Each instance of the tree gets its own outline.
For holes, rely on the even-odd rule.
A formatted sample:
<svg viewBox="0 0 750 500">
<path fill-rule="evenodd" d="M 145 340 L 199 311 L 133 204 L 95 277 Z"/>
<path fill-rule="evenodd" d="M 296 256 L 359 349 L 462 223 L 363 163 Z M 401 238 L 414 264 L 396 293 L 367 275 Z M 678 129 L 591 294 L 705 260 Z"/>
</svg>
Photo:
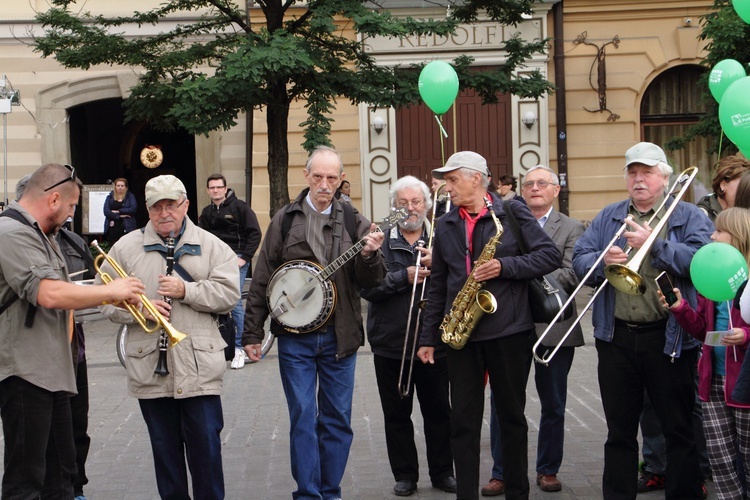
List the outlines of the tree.
<svg viewBox="0 0 750 500">
<path fill-rule="evenodd" d="M 374 2 L 363 0 L 256 0 L 264 19 L 253 9 L 249 13 L 231 0 L 169 0 L 152 10 L 123 17 L 111 17 L 76 11 L 76 0 L 52 0 L 52 8 L 35 16 L 44 28 L 44 35 L 33 38 L 35 49 L 44 57 L 54 56 L 64 67 L 86 69 L 96 65 L 121 65 L 136 68 L 140 79 L 125 102 L 127 120 L 145 120 L 153 127 L 167 131 L 179 126 L 196 135 L 232 127 L 240 112 L 266 107 L 268 135 L 268 168 L 272 202 L 271 215 L 288 202 L 288 155 L 287 129 L 290 104 L 297 99 L 306 103 L 307 119 L 301 124 L 305 129 L 304 147 L 308 150 L 320 144 L 330 145 L 331 115 L 337 99 L 345 98 L 354 104 L 366 102 L 381 107 L 406 105 L 418 102 L 418 67 L 380 67 L 359 41 L 345 35 L 342 25 L 347 24 L 365 40 L 377 36 L 447 35 L 454 32 L 459 22 L 474 22 L 481 8 L 495 21 L 516 26 L 539 0 L 471 0 L 452 8 L 452 16 L 445 20 L 397 18 Z M 486 103 L 495 102 L 497 92 L 537 98 L 554 88 L 538 71 L 518 78 L 515 73 L 531 55 L 547 50 L 547 40 L 524 41 L 517 35 L 505 43 L 509 63 L 493 73 L 471 73 L 472 58 L 462 56 L 453 61 L 463 88 L 475 88 Z M 170 16 L 200 13 L 199 19 L 157 35 L 134 38 L 117 31 L 128 25 L 158 25 Z"/>
<path fill-rule="evenodd" d="M 709 91 L 708 82 L 710 71 L 718 62 L 727 59 L 734 59 L 743 63 L 750 61 L 750 45 L 746 44 L 750 36 L 750 26 L 740 19 L 733 8 L 731 0 L 715 0 L 711 9 L 706 15 L 701 17 L 701 33 L 698 39 L 707 42 L 704 48 L 708 53 L 705 59 L 700 63 L 707 69 L 698 81 L 698 85 L 702 89 L 703 99 L 707 104 L 707 111 L 696 124 L 686 130 L 682 137 L 673 138 L 665 143 L 665 148 L 673 150 L 682 148 L 696 137 L 715 138 L 710 152 L 719 152 L 723 156 L 727 154 L 735 154 L 739 149 L 723 134 L 718 115 L 719 106 Z"/>
</svg>

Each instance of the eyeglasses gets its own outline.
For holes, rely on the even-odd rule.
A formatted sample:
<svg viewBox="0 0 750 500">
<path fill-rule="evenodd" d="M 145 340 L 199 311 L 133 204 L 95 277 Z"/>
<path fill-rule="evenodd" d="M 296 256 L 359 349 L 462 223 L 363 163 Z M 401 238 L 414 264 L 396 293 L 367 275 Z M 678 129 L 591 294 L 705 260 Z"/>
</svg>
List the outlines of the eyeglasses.
<svg viewBox="0 0 750 500">
<path fill-rule="evenodd" d="M 154 205 L 148 208 L 149 213 L 154 214 L 160 214 L 164 210 L 172 214 L 176 213 L 179 208 L 187 201 L 186 197 L 182 202 L 178 203 L 171 203 L 164 205 L 160 206 Z"/>
<path fill-rule="evenodd" d="M 47 192 L 65 183 L 66 182 L 71 181 L 75 182 L 76 178 L 75 172 L 75 168 L 68 164 L 65 164 L 64 167 L 66 167 L 71 173 L 69 177 L 67 177 L 60 181 L 45 189 L 44 188 L 44 192 Z"/>
<path fill-rule="evenodd" d="M 545 189 L 546 188 L 550 185 L 558 185 L 551 182 L 544 180 L 538 180 L 536 181 L 529 181 L 522 183 L 522 188 L 525 189 L 531 189 L 533 188 L 535 184 L 541 189 Z"/>
<path fill-rule="evenodd" d="M 224 186 L 209 186 L 208 188 L 209 190 L 220 189 L 225 189 L 226 187 L 226 185 L 222 185 Z"/>
<path fill-rule="evenodd" d="M 413 208 L 417 209 L 421 208 L 424 204 L 424 200 L 420 199 L 416 199 L 408 201 L 406 200 L 401 200 L 397 202 L 397 206 L 400 208 L 407 208 L 410 204 Z"/>
</svg>

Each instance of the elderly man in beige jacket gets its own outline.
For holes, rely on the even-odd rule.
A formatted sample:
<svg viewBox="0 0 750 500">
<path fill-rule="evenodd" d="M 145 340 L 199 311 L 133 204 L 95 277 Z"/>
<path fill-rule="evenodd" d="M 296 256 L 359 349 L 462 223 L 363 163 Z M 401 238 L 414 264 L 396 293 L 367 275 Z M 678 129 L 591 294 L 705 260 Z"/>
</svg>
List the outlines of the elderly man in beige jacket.
<svg viewBox="0 0 750 500">
<path fill-rule="evenodd" d="M 129 393 L 137 398 L 150 435 L 159 495 L 163 498 L 189 498 L 186 453 L 190 458 L 189 466 L 194 498 L 224 499 L 224 486 L 220 434 L 224 425 L 220 396 L 225 368 L 224 348 L 226 344 L 220 335 L 215 314 L 230 312 L 240 298 L 239 275 L 235 254 L 228 245 L 186 218 L 189 202 L 183 183 L 172 175 L 163 175 L 151 179 L 146 185 L 145 196 L 150 222 L 141 230 L 128 233 L 113 246 L 109 255 L 127 273 L 140 277 L 146 288 L 146 295 L 155 308 L 176 330 L 185 334 L 185 338 L 168 349 L 166 361 L 167 374 L 156 374 L 155 369 L 159 356 L 159 334 L 149 335 L 137 324 L 130 326 L 126 348 Z M 133 323 L 132 316 L 121 309 L 110 305 L 102 308 L 104 314 L 115 322 Z M 167 252 L 166 239 L 174 238 L 174 275 L 165 275 Z M 113 268 L 108 264 L 103 266 L 103 271 L 113 275 Z M 146 312 L 146 319 L 154 319 Z"/>
</svg>

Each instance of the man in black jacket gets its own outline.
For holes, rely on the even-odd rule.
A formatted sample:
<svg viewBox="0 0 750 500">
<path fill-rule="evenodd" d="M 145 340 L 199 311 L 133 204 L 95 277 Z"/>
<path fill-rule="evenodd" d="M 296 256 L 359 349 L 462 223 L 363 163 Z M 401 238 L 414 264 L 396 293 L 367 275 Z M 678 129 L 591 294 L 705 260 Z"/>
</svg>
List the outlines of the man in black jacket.
<svg viewBox="0 0 750 500">
<path fill-rule="evenodd" d="M 412 175 L 399 178 L 391 187 L 390 194 L 391 207 L 408 209 L 410 216 L 388 232 L 381 248 L 387 267 L 386 278 L 379 287 L 361 290 L 361 296 L 369 302 L 367 326 L 368 339 L 372 349 L 376 378 L 385 419 L 385 430 L 389 461 L 396 483 L 393 490 L 397 496 L 409 496 L 416 491 L 419 474 L 418 454 L 414 439 L 414 427 L 411 419 L 414 390 L 418 391 L 421 411 L 423 417 L 429 472 L 432 485 L 447 492 L 456 492 L 456 483 L 453 474 L 453 458 L 450 447 L 450 407 L 448 393 L 448 372 L 444 346 L 437 352 L 435 365 L 423 364 L 414 357 L 414 344 L 421 291 L 430 273 L 431 251 L 428 247 L 430 227 L 425 217 L 433 204 L 427 186 Z M 409 321 L 410 304 L 412 317 Z"/>
<path fill-rule="evenodd" d="M 256 215 L 252 209 L 243 201 L 237 198 L 233 190 L 227 189 L 226 178 L 220 174 L 212 174 L 207 181 L 207 190 L 212 202 L 202 210 L 198 226 L 212 233 L 230 246 L 237 255 L 240 272 L 240 290 L 242 291 L 246 277 L 252 277 L 251 268 L 251 261 L 261 241 L 261 233 Z M 241 297 L 232 313 L 236 328 L 235 343 L 235 356 L 231 364 L 231 369 L 239 369 L 244 366 L 246 357 L 241 345 L 242 326 L 244 321 L 244 309 Z"/>
<path fill-rule="evenodd" d="M 477 295 L 463 291 L 468 277 L 482 284 L 482 288 L 494 296 L 498 304 L 497 313 L 480 317 L 464 347 L 447 348 L 451 402 L 451 443 L 456 462 L 457 498 L 472 499 L 479 497 L 480 436 L 484 411 L 486 371 L 499 402 L 498 407 L 507 498 L 511 500 L 529 498 L 527 439 L 528 426 L 524 415 L 526 384 L 531 362 L 531 343 L 535 330 L 529 303 L 527 280 L 552 272 L 561 266 L 561 254 L 551 239 L 544 232 L 525 204 L 510 199 L 509 206 L 521 227 L 527 253 L 522 253 L 512 231 L 507 229 L 507 219 L 500 197 L 488 192 L 489 174 L 486 160 L 476 152 L 464 151 L 451 156 L 444 167 L 433 171 L 433 176 L 446 180 L 446 189 L 455 208 L 438 220 L 435 230 L 430 285 L 420 339 L 419 358 L 425 363 L 435 363 L 435 347 L 441 340 L 441 323 L 459 294 L 472 303 Z M 476 263 L 487 247 L 493 258 Z M 491 240 L 499 231 L 503 231 L 501 240 L 493 249 Z M 460 321 L 462 309 L 451 315 Z"/>
</svg>

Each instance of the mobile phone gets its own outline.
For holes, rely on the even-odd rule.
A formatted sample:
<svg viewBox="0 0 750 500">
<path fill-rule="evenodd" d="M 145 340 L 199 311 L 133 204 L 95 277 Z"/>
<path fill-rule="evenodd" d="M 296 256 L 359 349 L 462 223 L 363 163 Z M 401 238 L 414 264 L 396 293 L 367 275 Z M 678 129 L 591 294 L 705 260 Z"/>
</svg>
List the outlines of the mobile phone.
<svg viewBox="0 0 750 500">
<path fill-rule="evenodd" d="M 673 290 L 674 287 L 669 276 L 665 270 L 659 274 L 655 280 L 659 288 L 666 299 L 667 303 L 670 307 L 677 301 L 677 297 Z"/>
</svg>

